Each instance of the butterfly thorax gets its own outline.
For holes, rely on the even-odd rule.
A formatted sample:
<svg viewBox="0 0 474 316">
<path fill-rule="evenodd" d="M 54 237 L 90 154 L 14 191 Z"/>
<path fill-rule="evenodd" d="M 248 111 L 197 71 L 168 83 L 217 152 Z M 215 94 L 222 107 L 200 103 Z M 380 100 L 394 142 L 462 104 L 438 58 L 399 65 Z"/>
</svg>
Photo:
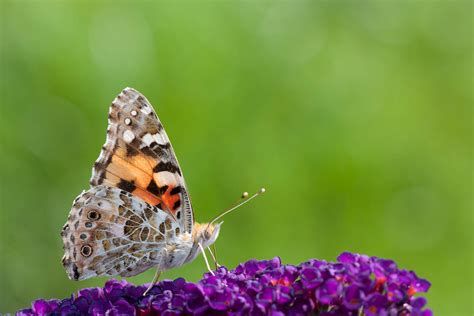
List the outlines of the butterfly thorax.
<svg viewBox="0 0 474 316">
<path fill-rule="evenodd" d="M 202 224 L 198 223 L 194 223 L 192 234 L 186 232 L 178 234 L 167 242 L 167 245 L 160 250 L 160 256 L 162 260 L 160 264 L 160 270 L 166 270 L 183 265 L 192 261 L 198 256 L 201 250 L 200 251 L 199 243 L 204 248 L 208 247 L 214 243 L 218 236 L 220 228 L 220 224 L 216 225 L 205 223 Z"/>
</svg>

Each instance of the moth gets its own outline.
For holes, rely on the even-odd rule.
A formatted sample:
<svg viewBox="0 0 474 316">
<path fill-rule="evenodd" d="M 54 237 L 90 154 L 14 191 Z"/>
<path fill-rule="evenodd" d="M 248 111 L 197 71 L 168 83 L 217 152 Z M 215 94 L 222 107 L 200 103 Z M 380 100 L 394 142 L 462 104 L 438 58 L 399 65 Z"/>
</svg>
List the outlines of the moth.
<svg viewBox="0 0 474 316">
<path fill-rule="evenodd" d="M 251 197 L 245 196 L 244 201 L 226 211 L 210 222 L 202 224 L 195 222 L 193 210 L 188 191 L 182 172 L 168 137 L 150 102 L 139 92 L 131 88 L 125 88 L 115 99 L 110 106 L 106 141 L 93 167 L 89 190 L 82 192 L 74 201 L 67 220 L 61 231 L 64 248 L 62 263 L 66 270 L 69 278 L 73 280 L 82 280 L 97 276 L 117 276 L 128 277 L 136 275 L 155 266 L 156 273 L 150 288 L 158 279 L 161 272 L 193 261 L 202 252 L 207 266 L 212 273 L 204 251 L 208 248 L 217 266 L 214 253 L 209 247 L 215 242 L 219 235 L 221 223 L 216 224 L 216 220 L 264 191 L 264 188 Z"/>
</svg>

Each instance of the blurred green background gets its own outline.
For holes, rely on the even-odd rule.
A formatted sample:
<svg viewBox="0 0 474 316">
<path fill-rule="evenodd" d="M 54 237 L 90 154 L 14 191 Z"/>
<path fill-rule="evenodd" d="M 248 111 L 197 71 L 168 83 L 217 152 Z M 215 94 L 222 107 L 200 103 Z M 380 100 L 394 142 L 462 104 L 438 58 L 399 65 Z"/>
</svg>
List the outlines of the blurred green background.
<svg viewBox="0 0 474 316">
<path fill-rule="evenodd" d="M 253 191 L 264 185 L 269 193 L 227 217 L 217 244 L 220 261 L 230 267 L 248 259 L 281 256 L 285 263 L 298 263 L 313 257 L 331 260 L 345 250 L 395 259 L 402 268 L 412 269 L 433 283 L 427 299 L 437 315 L 472 315 L 473 262 L 472 169 L 473 121 L 472 102 L 473 4 L 467 1 L 311 2 L 103 2 L 1 2 L 1 186 L 0 312 L 13 312 L 37 298 L 62 298 L 82 287 L 101 286 L 107 278 L 96 278 L 78 283 L 68 280 L 60 262 L 63 252 L 59 232 L 67 217 L 73 199 L 88 186 L 91 168 L 105 140 L 108 105 L 126 85 L 138 89 L 153 103 L 172 141 L 185 174 L 198 221 L 206 221 L 233 202 L 244 191 Z M 165 273 L 164 278 L 184 277 L 195 282 L 206 269 L 200 257 L 194 263 Z M 150 270 L 130 280 L 137 283 L 150 282 L 154 272 Z"/>
</svg>

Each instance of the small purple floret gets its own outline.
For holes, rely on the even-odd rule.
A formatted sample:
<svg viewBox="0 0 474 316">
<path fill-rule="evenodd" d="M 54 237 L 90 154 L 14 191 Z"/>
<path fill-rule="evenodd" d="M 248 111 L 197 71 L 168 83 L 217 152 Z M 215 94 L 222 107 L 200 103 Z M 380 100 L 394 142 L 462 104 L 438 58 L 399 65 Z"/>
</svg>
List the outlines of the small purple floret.
<svg viewBox="0 0 474 316">
<path fill-rule="evenodd" d="M 156 315 L 340 315 L 409 315 L 432 316 L 432 311 L 426 308 L 427 300 L 414 294 L 428 291 L 430 284 L 427 280 L 421 279 L 412 271 L 400 270 L 394 261 L 345 252 L 341 254 L 335 263 L 312 259 L 297 266 L 282 265 L 279 257 L 269 260 L 250 260 L 241 264 L 232 270 L 222 267 L 215 271 L 215 276 L 207 272 L 198 283 L 190 283 L 181 278 L 161 281 L 145 296 L 146 285 L 136 286 L 125 281 L 109 280 L 103 288 L 86 288 L 69 298 L 61 300 L 48 300 L 40 299 L 33 302 L 30 308 L 17 311 L 18 316 L 41 315 L 137 315 L 141 316 Z"/>
</svg>

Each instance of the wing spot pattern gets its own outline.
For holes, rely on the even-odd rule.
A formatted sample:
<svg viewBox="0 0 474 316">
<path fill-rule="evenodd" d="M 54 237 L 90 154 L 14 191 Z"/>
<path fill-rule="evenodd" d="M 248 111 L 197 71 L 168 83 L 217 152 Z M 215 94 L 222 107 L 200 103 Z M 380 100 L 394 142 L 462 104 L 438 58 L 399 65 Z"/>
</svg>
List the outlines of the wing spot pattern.
<svg viewBox="0 0 474 316">
<path fill-rule="evenodd" d="M 93 251 L 92 247 L 89 245 L 85 245 L 81 247 L 81 253 L 84 257 L 88 257 L 91 256 L 91 255 Z"/>
<path fill-rule="evenodd" d="M 118 182 L 117 187 L 125 191 L 132 192 L 134 191 L 136 187 L 134 183 L 134 181 L 129 181 L 122 179 L 121 179 L 119 183 Z"/>
</svg>

